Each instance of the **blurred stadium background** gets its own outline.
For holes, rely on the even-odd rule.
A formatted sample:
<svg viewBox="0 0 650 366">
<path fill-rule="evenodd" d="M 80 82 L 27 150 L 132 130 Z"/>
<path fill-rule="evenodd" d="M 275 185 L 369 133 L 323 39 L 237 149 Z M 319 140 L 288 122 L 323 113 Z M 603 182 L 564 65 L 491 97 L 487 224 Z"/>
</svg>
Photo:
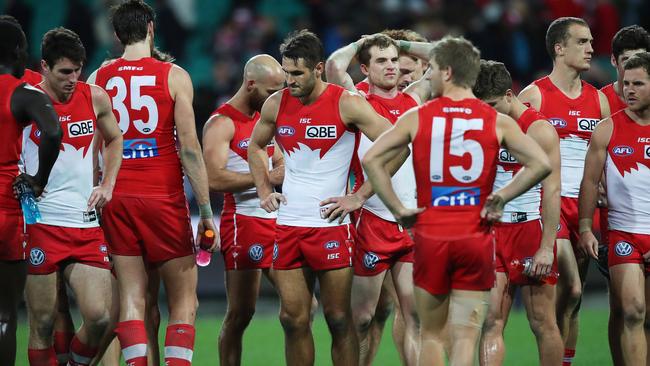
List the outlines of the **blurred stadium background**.
<svg viewBox="0 0 650 366">
<path fill-rule="evenodd" d="M 278 57 L 278 45 L 290 30 L 308 28 L 317 33 L 323 41 L 327 55 L 364 34 L 370 34 L 388 28 L 410 28 L 433 40 L 449 33 L 466 36 L 481 50 L 483 58 L 499 60 L 506 64 L 513 76 L 516 92 L 536 78 L 549 72 L 552 65 L 544 47 L 544 37 L 547 26 L 554 19 L 561 16 L 578 16 L 587 20 L 593 33 L 595 54 L 591 69 L 583 78 L 599 88 L 614 79 L 615 71 L 609 62 L 611 38 L 620 27 L 635 23 L 650 29 L 650 7 L 650 1 L 641 0 L 323 0 L 147 0 L 157 11 L 156 43 L 158 47 L 174 56 L 179 64 L 191 74 L 195 89 L 195 107 L 197 131 L 201 133 L 203 124 L 215 108 L 230 97 L 239 86 L 243 64 L 251 56 L 264 52 Z M 108 8 L 119 0 L 0 0 L 0 12 L 13 15 L 20 21 L 28 37 L 30 56 L 29 67 L 38 70 L 41 36 L 55 26 L 66 26 L 81 35 L 88 54 L 88 61 L 83 74 L 84 78 L 99 66 L 104 59 L 121 54 L 107 19 Z M 200 315 L 221 316 L 225 310 L 224 300 L 223 267 L 220 256 L 215 255 L 211 266 L 199 270 L 199 296 L 202 302 Z M 605 282 L 592 265 L 587 287 L 586 307 L 598 310 L 590 315 L 598 320 L 598 349 L 606 348 L 606 329 L 607 303 Z M 273 290 L 265 285 L 261 295 L 268 300 L 268 310 L 274 313 L 277 309 Z M 214 213 L 220 212 L 222 200 L 220 194 L 212 194 Z M 208 343 L 216 347 L 217 321 L 211 321 L 213 331 Z M 351 69 L 355 81 L 362 78 L 354 64 Z M 531 337 L 527 353 L 535 353 L 534 342 Z M 582 364 L 579 348 L 576 364 Z M 609 363 L 609 359 L 601 359 L 597 364 Z M 281 333 L 272 332 L 281 341 Z"/>
</svg>

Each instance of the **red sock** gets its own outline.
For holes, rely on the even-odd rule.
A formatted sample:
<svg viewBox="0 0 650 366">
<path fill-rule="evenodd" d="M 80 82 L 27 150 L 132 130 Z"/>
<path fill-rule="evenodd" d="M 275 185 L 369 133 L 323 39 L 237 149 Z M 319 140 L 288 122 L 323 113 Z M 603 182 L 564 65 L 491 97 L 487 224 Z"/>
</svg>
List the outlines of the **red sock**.
<svg viewBox="0 0 650 366">
<path fill-rule="evenodd" d="M 564 356 L 562 366 L 571 366 L 572 363 L 575 355 L 575 349 L 565 349 L 564 352 Z"/>
<path fill-rule="evenodd" d="M 57 366 L 56 353 L 53 346 L 45 349 L 28 349 L 28 358 L 30 366 Z"/>
<path fill-rule="evenodd" d="M 132 366 L 147 366 L 147 339 L 144 321 L 140 320 L 127 321 L 119 322 L 115 331 L 122 347 L 122 353 L 127 365 Z"/>
<path fill-rule="evenodd" d="M 70 345 L 70 349 L 69 366 L 85 366 L 89 365 L 94 357 L 97 353 L 98 349 L 96 348 L 92 348 L 84 344 L 75 336 L 72 340 Z"/>
<path fill-rule="evenodd" d="M 58 364 L 60 366 L 65 366 L 68 361 L 68 356 L 70 347 L 70 343 L 73 337 L 74 337 L 74 333 L 64 332 L 55 331 L 53 336 L 54 342 L 54 347 Z"/>
<path fill-rule="evenodd" d="M 165 344 L 165 366 L 190 366 L 192 362 L 194 340 L 195 336 L 195 330 L 194 326 L 187 324 L 176 324 L 167 326 Z"/>
</svg>

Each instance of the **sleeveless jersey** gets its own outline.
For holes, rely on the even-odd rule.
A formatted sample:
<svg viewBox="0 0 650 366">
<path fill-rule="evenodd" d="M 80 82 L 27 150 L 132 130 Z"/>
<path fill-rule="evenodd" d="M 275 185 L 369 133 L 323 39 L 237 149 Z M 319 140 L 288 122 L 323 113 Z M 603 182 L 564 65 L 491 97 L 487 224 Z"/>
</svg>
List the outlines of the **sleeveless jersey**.
<svg viewBox="0 0 650 366">
<path fill-rule="evenodd" d="M 602 117 L 597 89 L 582 80 L 582 92 L 576 99 L 571 99 L 555 86 L 547 75 L 533 83 L 539 87 L 542 99 L 539 112 L 546 116 L 551 123 L 556 129 L 560 139 L 561 169 L 561 197 L 578 198 L 580 185 L 582 179 L 588 143 L 595 126 Z"/>
<path fill-rule="evenodd" d="M 285 174 L 282 191 L 287 200 L 287 205 L 281 203 L 276 224 L 303 227 L 325 227 L 338 226 L 338 220 L 329 223 L 320 216 L 325 209 L 318 204 L 326 198 L 345 195 L 355 144 L 355 131 L 344 124 L 339 114 L 339 101 L 344 89 L 332 84 L 327 84 L 325 91 L 311 105 L 303 105 L 298 98 L 290 96 L 288 89 L 284 89 L 276 121 L 276 141 L 283 150 L 285 165 Z M 345 218 L 344 224 L 349 223 L 349 218 Z"/>
<path fill-rule="evenodd" d="M 366 99 L 377 112 L 394 124 L 401 115 L 409 109 L 417 106 L 417 102 L 409 95 L 398 91 L 396 98 L 388 99 L 372 94 L 367 95 Z M 410 208 L 415 208 L 417 203 L 415 196 L 415 177 L 413 169 L 412 156 L 410 153 L 408 158 L 396 173 L 392 177 L 392 185 L 398 197 L 405 207 Z M 377 195 L 372 195 L 365 203 L 363 207 L 385 220 L 395 222 L 395 218 Z M 360 161 L 374 143 L 364 135 L 360 133 L 360 142 L 358 150 L 358 159 Z M 364 171 L 363 180 L 368 179 Z"/>
<path fill-rule="evenodd" d="M 536 220 L 540 218 L 541 192 L 541 183 L 538 183 L 532 188 L 521 195 L 508 202 L 504 208 L 504 212 L 501 221 L 508 223 L 516 223 Z M 499 155 L 496 174 L 493 191 L 496 191 L 502 188 L 512 180 L 514 176 L 523 166 L 511 155 L 507 149 L 501 148 L 499 151 Z M 528 108 L 519 118 L 517 122 L 523 132 L 527 133 L 529 127 L 535 122 L 539 120 L 546 120 L 546 118 L 532 108 Z"/>
<path fill-rule="evenodd" d="M 355 85 L 355 88 L 359 91 L 364 92 L 362 93 L 368 94 L 369 92 L 369 83 L 366 81 L 368 80 L 363 80 Z"/>
<path fill-rule="evenodd" d="M 96 83 L 107 91 L 112 100 L 113 110 L 123 135 L 123 159 L 113 194 L 129 196 L 169 197 L 183 192 L 183 177 L 181 164 L 176 143 L 174 113 L 174 102 L 169 92 L 168 79 L 172 64 L 147 57 L 133 61 L 117 59 L 100 68 L 97 73 Z"/>
<path fill-rule="evenodd" d="M 420 235 L 428 235 L 437 239 L 457 239 L 475 235 L 486 230 L 480 218 L 480 211 L 493 188 L 499 145 L 496 133 L 496 111 L 485 103 L 477 99 L 466 99 L 454 101 L 444 96 L 430 101 L 418 109 L 419 127 L 413 142 L 413 161 L 417 186 L 417 197 L 418 207 L 426 207 L 425 211 L 419 215 L 416 224 L 416 230 L 420 230 Z"/>
<path fill-rule="evenodd" d="M 21 149 L 21 134 L 25 126 L 16 120 L 11 111 L 11 97 L 15 89 L 25 83 L 9 74 L 0 74 L 0 129 L 3 131 L 0 135 L 0 209 L 20 210 L 19 201 L 14 197 L 12 185 L 14 180 L 19 173 L 18 164 L 19 164 Z"/>
<path fill-rule="evenodd" d="M 25 69 L 23 77 L 20 79 L 23 81 L 34 86 L 35 86 L 42 82 L 43 78 L 43 76 L 39 73 L 35 71 L 29 69 Z"/>
<path fill-rule="evenodd" d="M 613 132 L 607 148 L 607 154 L 605 166 L 609 215 L 609 229 L 632 233 L 650 235 L 650 197 L 647 193 L 650 180 L 650 126 L 642 126 L 638 124 L 627 115 L 625 110 L 612 115 L 613 127 Z"/>
<path fill-rule="evenodd" d="M 247 151 L 253 129 L 260 116 L 257 111 L 252 118 L 244 114 L 229 104 L 222 104 L 212 115 L 222 115 L 231 119 L 235 127 L 235 131 L 229 146 L 228 160 L 226 165 L 226 169 L 234 172 L 247 174 L 250 173 Z M 275 218 L 277 213 L 268 213 L 260 207 L 260 201 L 257 194 L 256 188 L 252 187 L 244 191 L 235 193 L 224 193 L 224 204 L 222 216 L 236 214 L 264 218 Z M 272 166 L 271 158 L 274 151 L 274 146 L 271 142 L 267 147 L 267 151 L 269 158 L 269 167 Z"/>
<path fill-rule="evenodd" d="M 612 83 L 607 85 L 600 89 L 600 90 L 606 97 L 608 101 L 610 112 L 612 115 L 617 112 L 621 110 L 626 108 L 627 106 L 625 102 L 616 92 L 614 87 L 614 83 Z"/>
<path fill-rule="evenodd" d="M 47 186 L 47 193 L 38 204 L 43 224 L 67 227 L 82 228 L 95 227 L 99 226 L 95 210 L 87 212 L 87 203 L 93 189 L 93 157 L 94 131 L 96 127 L 96 117 L 93 106 L 90 85 L 83 82 L 78 82 L 69 102 L 61 103 L 52 100 L 54 108 L 59 118 L 60 125 L 63 132 L 59 155 L 52 169 Z M 26 172 L 31 175 L 35 174 L 39 168 L 38 152 L 40 141 L 40 132 L 34 122 L 23 131 L 23 159 Z"/>
</svg>

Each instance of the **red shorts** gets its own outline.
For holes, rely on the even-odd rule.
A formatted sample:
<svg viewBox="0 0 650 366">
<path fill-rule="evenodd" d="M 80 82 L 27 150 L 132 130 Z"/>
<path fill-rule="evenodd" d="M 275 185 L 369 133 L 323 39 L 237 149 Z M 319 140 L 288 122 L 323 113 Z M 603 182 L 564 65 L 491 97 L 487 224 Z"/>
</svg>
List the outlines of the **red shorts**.
<svg viewBox="0 0 650 366">
<path fill-rule="evenodd" d="M 495 285 L 495 260 L 494 237 L 492 233 L 480 233 L 474 236 L 456 240 L 440 240 L 431 235 L 429 230 L 419 229 L 414 230 L 415 238 L 414 253 L 415 257 L 413 277 L 414 285 L 421 288 L 434 295 L 448 294 L 451 289 L 481 291 L 488 291 Z"/>
<path fill-rule="evenodd" d="M 644 265 L 645 271 L 646 274 L 650 274 L 650 264 L 644 261 L 643 254 L 650 251 L 650 235 L 642 234 L 637 234 L 614 230 L 610 230 L 608 234 L 609 241 L 608 264 L 610 268 L 616 265 L 629 263 L 636 264 L 640 264 Z"/>
<path fill-rule="evenodd" d="M 374 276 L 383 272 L 389 269 L 397 262 L 413 262 L 413 242 L 406 229 L 402 228 L 399 224 L 389 221 L 383 219 L 366 209 L 361 209 L 356 227 L 356 245 L 354 249 L 354 271 L 355 275 L 364 276 Z"/>
<path fill-rule="evenodd" d="M 531 220 L 531 221 L 520 223 L 502 223 L 495 226 L 496 266 L 496 271 L 508 274 L 509 281 L 514 285 L 538 285 L 539 281 L 511 268 L 511 264 L 512 260 L 517 259 L 521 261 L 534 256 L 540 246 L 542 235 L 542 225 L 540 220 Z M 552 269 L 557 272 L 557 261 L 555 257 L 556 250 L 554 245 L 554 259 Z"/>
<path fill-rule="evenodd" d="M 111 254 L 126 256 L 141 256 L 149 263 L 156 263 L 193 254 L 194 250 L 193 239 L 188 205 L 184 194 L 179 194 L 168 198 L 134 197 L 114 196 L 103 210 L 102 217 L 102 224 L 111 249 Z"/>
<path fill-rule="evenodd" d="M 272 263 L 272 255 L 275 238 L 275 219 L 267 219 L 236 214 L 229 214 L 221 217 L 220 229 L 221 245 L 221 252 L 223 256 L 226 270 L 236 270 L 263 269 L 270 268 Z"/>
<path fill-rule="evenodd" d="M 24 224 L 22 212 L 19 210 L 8 210 L 0 209 L 0 261 L 12 261 L 25 260 L 26 236 L 24 232 L 25 225 Z"/>
<path fill-rule="evenodd" d="M 273 252 L 273 269 L 280 270 L 286 270 L 307 267 L 317 271 L 322 270 L 329 270 L 352 266 L 352 258 L 354 227 L 349 224 L 339 226 L 314 228 L 310 227 L 300 227 L 281 225 L 276 225 L 276 240 Z"/>
<path fill-rule="evenodd" d="M 560 227 L 558 228 L 557 239 L 565 239 L 570 240 L 573 246 L 577 244 L 580 237 L 579 230 L 579 223 L 578 202 L 578 198 L 561 197 L 561 206 Z M 592 229 L 594 233 L 600 233 L 600 227 L 601 218 L 600 210 L 602 209 L 597 208 L 594 214 L 593 221 L 593 225 Z"/>
<path fill-rule="evenodd" d="M 27 227 L 27 231 L 29 235 L 29 258 L 28 273 L 34 275 L 41 275 L 53 273 L 60 269 L 67 263 L 81 263 L 103 269 L 110 270 L 111 266 L 108 247 L 101 227 L 87 228 L 74 228 L 40 224 L 34 224 Z"/>
</svg>

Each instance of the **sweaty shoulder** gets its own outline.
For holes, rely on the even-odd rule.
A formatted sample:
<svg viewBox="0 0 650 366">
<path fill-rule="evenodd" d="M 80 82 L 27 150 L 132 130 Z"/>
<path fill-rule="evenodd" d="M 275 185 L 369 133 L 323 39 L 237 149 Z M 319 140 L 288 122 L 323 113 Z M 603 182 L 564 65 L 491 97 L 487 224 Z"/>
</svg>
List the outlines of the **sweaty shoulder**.
<svg viewBox="0 0 650 366">
<path fill-rule="evenodd" d="M 168 84 L 169 90 L 171 97 L 175 100 L 178 92 L 183 91 L 188 91 L 192 90 L 192 82 L 189 73 L 181 67 L 172 63 L 169 73 L 168 78 Z"/>
<path fill-rule="evenodd" d="M 287 88 L 277 91 L 267 98 L 262 107 L 260 114 L 261 118 L 267 121 L 271 121 L 275 122 L 282 102 L 282 98 L 286 89 Z"/>
<path fill-rule="evenodd" d="M 532 83 L 522 90 L 518 96 L 518 99 L 523 103 L 537 110 L 539 110 L 541 106 L 542 97 L 541 92 L 539 88 L 535 83 Z"/>
</svg>

